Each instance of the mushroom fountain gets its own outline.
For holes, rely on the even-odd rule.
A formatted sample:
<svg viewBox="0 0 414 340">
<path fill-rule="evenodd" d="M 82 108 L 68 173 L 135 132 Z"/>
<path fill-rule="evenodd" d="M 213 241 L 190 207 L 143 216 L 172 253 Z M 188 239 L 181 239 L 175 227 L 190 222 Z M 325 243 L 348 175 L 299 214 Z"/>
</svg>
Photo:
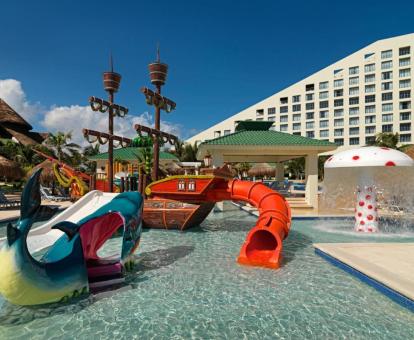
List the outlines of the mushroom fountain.
<svg viewBox="0 0 414 340">
<path fill-rule="evenodd" d="M 414 161 L 408 155 L 396 150 L 384 147 L 372 147 L 364 147 L 343 151 L 335 154 L 326 161 L 324 165 L 324 169 L 341 168 L 347 168 L 350 174 L 352 169 L 358 170 L 358 185 L 356 189 L 355 222 L 355 230 L 362 232 L 378 232 L 378 223 L 377 194 L 378 186 L 375 179 L 375 175 L 379 173 L 385 173 L 390 170 L 390 167 L 413 167 Z"/>
</svg>

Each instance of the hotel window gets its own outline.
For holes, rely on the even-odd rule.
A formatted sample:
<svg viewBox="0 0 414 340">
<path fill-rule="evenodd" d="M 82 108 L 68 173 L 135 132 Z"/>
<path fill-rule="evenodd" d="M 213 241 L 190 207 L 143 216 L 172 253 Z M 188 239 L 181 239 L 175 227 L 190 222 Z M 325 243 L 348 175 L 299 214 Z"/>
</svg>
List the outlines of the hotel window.
<svg viewBox="0 0 414 340">
<path fill-rule="evenodd" d="M 292 101 L 295 103 L 300 102 L 301 98 L 301 96 L 299 95 L 295 95 L 294 97 L 293 95 Z"/>
<path fill-rule="evenodd" d="M 366 73 L 373 72 L 375 71 L 375 64 L 373 63 L 371 64 L 365 65 L 364 69 Z"/>
<path fill-rule="evenodd" d="M 315 138 L 315 136 L 314 131 L 307 131 L 306 133 L 306 137 L 311 138 Z"/>
<path fill-rule="evenodd" d="M 410 54 L 410 47 L 408 46 L 409 47 L 404 47 L 399 49 L 399 56 L 407 55 Z"/>
<path fill-rule="evenodd" d="M 392 71 L 388 71 L 386 72 L 382 72 L 381 75 L 381 79 L 384 80 L 388 80 L 392 79 Z"/>
<path fill-rule="evenodd" d="M 282 132 L 286 132 L 288 130 L 288 126 L 286 123 L 285 125 L 281 125 L 280 127 L 280 131 Z"/>
<path fill-rule="evenodd" d="M 342 109 L 337 109 L 335 110 L 334 111 L 334 117 L 343 117 L 344 115 L 344 110 Z"/>
<path fill-rule="evenodd" d="M 375 134 L 376 132 L 376 127 L 374 126 L 367 126 L 369 127 L 365 127 L 365 134 Z"/>
<path fill-rule="evenodd" d="M 314 119 L 314 112 L 307 112 L 306 115 L 306 119 L 309 120 Z"/>
<path fill-rule="evenodd" d="M 393 132 L 393 124 L 384 124 L 386 125 L 382 125 L 382 132 L 384 133 L 388 133 Z"/>
<path fill-rule="evenodd" d="M 217 138 L 221 136 L 221 131 L 215 131 L 214 134 L 214 138 Z"/>
<path fill-rule="evenodd" d="M 376 122 L 376 116 L 366 116 L 365 119 L 365 123 L 368 124 L 372 124 Z"/>
<path fill-rule="evenodd" d="M 392 58 L 392 50 L 385 50 L 387 51 L 382 51 L 381 54 L 381 59 L 385 59 Z"/>
<path fill-rule="evenodd" d="M 262 121 L 265 119 L 262 117 L 258 117 L 260 118 L 256 118 L 256 121 Z"/>
<path fill-rule="evenodd" d="M 334 122 L 334 126 L 336 127 L 345 125 L 344 124 L 344 119 L 335 119 Z"/>
<path fill-rule="evenodd" d="M 388 103 L 386 104 L 382 104 L 382 112 L 389 112 L 393 110 L 393 105 L 392 103 Z"/>
<path fill-rule="evenodd" d="M 357 66 L 353 67 L 350 67 L 349 70 L 349 75 L 355 75 L 359 73 L 359 67 Z"/>
<path fill-rule="evenodd" d="M 399 109 L 402 110 L 406 110 L 411 109 L 411 101 L 403 101 L 405 102 L 400 102 L 399 105 Z"/>
<path fill-rule="evenodd" d="M 359 103 L 359 97 L 351 97 L 353 98 L 349 98 L 349 105 L 358 105 Z"/>
<path fill-rule="evenodd" d="M 386 93 L 382 93 L 382 101 L 388 101 L 393 99 L 393 94 L 392 92 L 388 92 Z"/>
<path fill-rule="evenodd" d="M 319 134 L 321 138 L 328 137 L 329 137 L 329 130 L 321 130 L 320 129 Z"/>
<path fill-rule="evenodd" d="M 400 137 L 400 142 L 411 142 L 411 134 L 401 134 Z"/>
<path fill-rule="evenodd" d="M 411 120 L 411 113 L 409 112 L 402 112 L 404 113 L 400 113 L 400 120 L 403 121 L 407 120 Z"/>
<path fill-rule="evenodd" d="M 345 145 L 344 144 L 344 139 L 340 138 L 338 139 L 334 139 L 334 143 L 339 146 Z"/>
<path fill-rule="evenodd" d="M 411 80 L 409 79 L 405 80 L 400 80 L 399 83 L 399 88 L 407 88 L 411 86 Z"/>
<path fill-rule="evenodd" d="M 359 83 L 359 77 L 350 77 L 349 80 L 349 85 L 358 85 Z"/>
<path fill-rule="evenodd" d="M 365 111 L 366 115 L 368 113 L 375 113 L 375 105 L 368 105 L 370 106 L 365 106 Z"/>
<path fill-rule="evenodd" d="M 384 91 L 388 90 L 392 90 L 393 88 L 393 83 L 391 82 L 385 82 L 381 84 L 381 89 Z"/>
<path fill-rule="evenodd" d="M 301 123 L 293 123 L 293 130 L 300 130 L 301 128 Z"/>
<path fill-rule="evenodd" d="M 382 122 L 392 122 L 393 120 L 393 115 L 392 113 L 390 114 L 383 114 L 382 117 Z"/>
<path fill-rule="evenodd" d="M 402 78 L 409 77 L 410 75 L 410 68 L 405 68 L 407 69 L 403 69 L 399 70 L 399 77 Z"/>
<path fill-rule="evenodd" d="M 386 62 L 382 62 L 381 65 L 381 69 L 384 70 L 391 69 L 392 67 L 392 61 L 384 61 Z"/>
<path fill-rule="evenodd" d="M 410 58 L 403 58 L 399 60 L 399 66 L 402 67 L 409 66 L 410 64 Z"/>
<path fill-rule="evenodd" d="M 319 122 L 319 127 L 321 128 L 325 128 L 329 126 L 329 122 L 328 120 L 324 120 Z"/>
<path fill-rule="evenodd" d="M 410 131 L 411 129 L 411 123 L 401 123 L 400 126 L 400 131 Z"/>
<path fill-rule="evenodd" d="M 349 139 L 349 144 L 352 145 L 359 145 L 359 139 L 358 137 L 354 137 Z"/>
<path fill-rule="evenodd" d="M 358 95 L 359 93 L 359 87 L 352 87 L 350 88 L 349 89 L 349 95 L 351 96 Z"/>
<path fill-rule="evenodd" d="M 305 87 L 305 88 L 307 92 L 310 91 L 314 91 L 314 84 L 307 84 Z"/>
<path fill-rule="evenodd" d="M 371 103 L 375 102 L 375 95 L 366 95 L 365 98 L 365 103 Z"/>
<path fill-rule="evenodd" d="M 334 135 L 335 137 L 342 136 L 343 136 L 344 132 L 344 129 L 340 128 L 341 129 L 335 129 L 334 131 Z"/>
<path fill-rule="evenodd" d="M 354 128 L 350 128 L 349 131 L 349 135 L 359 135 L 359 127 L 352 127 Z"/>
<path fill-rule="evenodd" d="M 300 121 L 301 119 L 301 114 L 295 114 L 292 116 L 292 120 L 295 121 Z"/>
<path fill-rule="evenodd" d="M 313 121 L 311 122 L 306 122 L 306 129 L 313 129 L 314 127 L 314 122 Z"/>
<path fill-rule="evenodd" d="M 268 121 L 273 121 L 274 123 L 275 119 L 275 116 L 270 116 L 272 117 L 268 117 Z"/>
<path fill-rule="evenodd" d="M 291 134 L 300 136 L 301 134 L 301 132 L 294 132 Z"/>
<path fill-rule="evenodd" d="M 229 135 L 231 132 L 231 130 L 224 130 L 224 135 Z"/>
<path fill-rule="evenodd" d="M 327 89 L 328 89 L 328 81 L 324 81 L 326 82 L 320 82 L 319 84 L 319 88 L 320 90 Z"/>
<path fill-rule="evenodd" d="M 281 106 L 280 109 L 280 113 L 287 113 L 288 111 L 288 106 Z"/>
<path fill-rule="evenodd" d="M 374 82 L 375 80 L 375 74 L 370 74 L 372 75 L 366 75 L 365 78 L 365 83 L 367 83 Z"/>
<path fill-rule="evenodd" d="M 359 125 L 359 117 L 351 117 L 353 118 L 349 118 L 349 125 Z"/>
<path fill-rule="evenodd" d="M 313 110 L 314 108 L 314 103 L 313 102 L 311 103 L 306 103 L 306 110 Z"/>
<path fill-rule="evenodd" d="M 320 111 L 319 114 L 319 118 L 324 119 L 324 118 L 328 118 L 328 111 Z"/>
<path fill-rule="evenodd" d="M 319 108 L 328 108 L 329 104 L 329 102 L 327 101 L 322 101 L 320 102 L 319 103 Z"/>
<path fill-rule="evenodd" d="M 328 91 L 323 91 L 325 92 L 320 92 L 319 95 L 319 99 L 324 99 L 328 98 Z"/>
<path fill-rule="evenodd" d="M 343 89 L 338 89 L 340 90 L 334 90 L 334 97 L 342 97 L 343 95 Z"/>
<path fill-rule="evenodd" d="M 306 94 L 306 101 L 312 101 L 314 98 L 314 94 L 313 93 L 311 94 Z"/>
<path fill-rule="evenodd" d="M 375 91 L 375 84 L 371 85 L 365 85 L 365 93 L 374 93 Z"/>
<path fill-rule="evenodd" d="M 276 108 L 274 107 L 270 107 L 272 108 L 268 108 L 268 115 L 274 115 L 276 112 Z"/>
<path fill-rule="evenodd" d="M 374 136 L 369 136 L 371 137 L 366 137 L 365 140 L 366 145 L 371 145 L 375 143 L 376 139 L 376 137 Z"/>
<path fill-rule="evenodd" d="M 406 90 L 404 91 L 400 91 L 399 96 L 400 99 L 410 98 L 411 96 L 411 92 L 410 90 Z"/>
<path fill-rule="evenodd" d="M 334 88 L 343 87 L 344 81 L 343 83 L 343 79 L 336 79 L 338 80 L 334 80 Z"/>
<path fill-rule="evenodd" d="M 335 100 L 334 101 L 334 107 L 343 106 L 343 99 L 337 99 Z"/>
<path fill-rule="evenodd" d="M 257 111 L 256 109 L 256 114 L 257 116 L 261 116 L 264 115 L 264 110 L 262 109 L 258 109 Z"/>
<path fill-rule="evenodd" d="M 349 108 L 349 115 L 355 116 L 353 115 L 359 115 L 359 107 L 351 107 L 353 108 Z"/>
<path fill-rule="evenodd" d="M 281 98 L 280 99 L 280 104 L 288 104 L 288 97 L 283 97 Z"/>
<path fill-rule="evenodd" d="M 288 122 L 288 116 L 280 116 L 280 123 L 284 123 Z"/>
</svg>

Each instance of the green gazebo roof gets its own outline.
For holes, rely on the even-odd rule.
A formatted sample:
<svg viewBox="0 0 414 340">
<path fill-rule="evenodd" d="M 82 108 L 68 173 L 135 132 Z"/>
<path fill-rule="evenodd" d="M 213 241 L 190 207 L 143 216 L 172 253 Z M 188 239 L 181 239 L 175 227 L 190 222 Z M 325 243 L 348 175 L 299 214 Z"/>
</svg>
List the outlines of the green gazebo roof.
<svg viewBox="0 0 414 340">
<path fill-rule="evenodd" d="M 114 149 L 114 151 L 113 158 L 128 161 L 137 160 L 137 154 L 140 155 L 142 150 L 142 148 L 130 147 L 126 147 L 124 148 Z M 160 159 L 162 160 L 166 160 L 179 161 L 179 159 L 174 155 L 170 153 L 166 152 L 160 151 Z M 107 160 L 108 158 L 108 152 L 104 152 L 106 153 L 101 153 L 97 155 L 88 157 L 88 159 L 94 161 L 103 160 Z"/>
<path fill-rule="evenodd" d="M 274 122 L 262 121 L 241 121 L 237 126 L 234 133 L 223 136 L 203 142 L 201 145 L 235 145 L 258 146 L 305 146 L 336 147 L 336 144 L 330 142 L 282 132 L 278 131 L 269 130 L 273 123 Z"/>
</svg>

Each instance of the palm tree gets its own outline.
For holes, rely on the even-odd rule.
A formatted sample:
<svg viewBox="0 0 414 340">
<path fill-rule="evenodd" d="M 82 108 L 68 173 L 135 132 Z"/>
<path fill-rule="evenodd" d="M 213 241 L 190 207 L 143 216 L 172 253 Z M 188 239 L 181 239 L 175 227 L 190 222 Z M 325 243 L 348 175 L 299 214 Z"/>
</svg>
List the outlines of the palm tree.
<svg viewBox="0 0 414 340">
<path fill-rule="evenodd" d="M 394 149 L 397 149 L 397 145 L 399 142 L 399 134 L 397 133 L 389 133 L 383 132 L 377 134 L 374 142 L 369 145 L 371 145 L 375 146 L 386 147 Z"/>
<path fill-rule="evenodd" d="M 238 163 L 236 166 L 236 168 L 239 173 L 240 176 L 241 174 L 241 177 L 247 177 L 247 174 L 248 172 L 251 168 L 252 167 L 250 163 L 246 162 L 241 162 L 243 163 Z"/>
<path fill-rule="evenodd" d="M 135 155 L 137 159 L 139 164 L 139 169 L 142 165 L 144 168 L 146 173 L 150 176 L 153 164 L 153 153 L 152 148 L 148 147 L 144 148 L 142 148 L 139 153 L 135 153 Z"/>
<path fill-rule="evenodd" d="M 295 178 L 300 179 L 301 179 L 303 174 L 304 174 L 305 168 L 305 158 L 303 157 L 295 159 L 288 161 L 287 166 L 288 172 L 292 174 Z"/>
<path fill-rule="evenodd" d="M 69 142 L 72 138 L 72 132 L 65 133 L 63 132 L 58 132 L 55 134 L 50 133 L 48 137 L 45 141 L 45 145 L 51 149 L 54 153 L 56 157 L 59 161 L 65 160 L 69 160 L 70 163 L 74 163 L 70 160 L 73 158 L 78 158 L 80 146 L 74 143 Z"/>
<path fill-rule="evenodd" d="M 181 160 L 183 156 L 184 152 L 184 142 L 178 139 L 174 145 L 174 149 L 173 153 L 177 158 Z"/>
<path fill-rule="evenodd" d="M 181 158 L 179 159 L 182 161 L 190 162 L 194 162 L 197 161 L 197 157 L 196 157 L 198 150 L 198 146 L 196 142 L 192 145 L 188 143 L 184 145 L 183 153 Z"/>
</svg>

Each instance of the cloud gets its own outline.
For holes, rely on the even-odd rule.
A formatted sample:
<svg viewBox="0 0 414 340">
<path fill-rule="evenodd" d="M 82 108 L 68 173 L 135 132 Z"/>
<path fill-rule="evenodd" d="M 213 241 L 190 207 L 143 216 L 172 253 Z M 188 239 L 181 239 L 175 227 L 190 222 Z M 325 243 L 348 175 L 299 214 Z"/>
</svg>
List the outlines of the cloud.
<svg viewBox="0 0 414 340">
<path fill-rule="evenodd" d="M 23 89 L 20 81 L 13 79 L 0 80 L 0 97 L 5 101 L 17 112 L 25 119 L 30 122 L 35 120 L 42 110 L 40 103 L 31 103 L 27 100 L 26 95 Z"/>
<path fill-rule="evenodd" d="M 83 138 L 82 129 L 86 128 L 105 132 L 108 131 L 108 118 L 107 113 L 93 112 L 89 106 L 72 105 L 68 106 L 61 106 L 55 105 L 49 108 L 44 108 L 38 103 L 33 104 L 28 101 L 20 81 L 13 79 L 0 80 L 0 97 L 8 103 L 13 109 L 24 117 L 29 123 L 38 122 L 46 131 L 54 133 L 58 131 L 67 132 L 72 131 L 73 141 L 74 142 L 85 147 L 89 143 Z M 114 121 L 114 133 L 126 137 L 135 137 L 136 133 L 132 127 L 136 124 L 150 126 L 154 125 L 153 118 L 147 111 L 137 116 L 130 113 L 124 118 L 116 117 Z M 163 120 L 161 126 L 163 131 L 174 134 L 180 137 L 182 129 L 179 125 Z"/>
<path fill-rule="evenodd" d="M 45 113 L 43 121 L 41 123 L 47 130 L 52 132 L 61 131 L 67 132 L 72 130 L 73 136 L 73 142 L 85 146 L 89 144 L 84 138 L 81 129 L 86 128 L 104 132 L 108 131 L 108 118 L 107 113 L 93 112 L 89 106 L 71 105 L 73 106 L 66 106 L 54 107 Z M 118 135 L 131 138 L 137 135 L 133 127 L 135 124 L 139 124 L 149 126 L 153 126 L 152 116 L 146 112 L 138 116 L 134 116 L 129 114 L 123 118 L 116 117 L 114 120 L 114 133 Z M 179 136 L 181 135 L 181 126 L 168 122 L 162 121 L 162 130 Z"/>
</svg>

